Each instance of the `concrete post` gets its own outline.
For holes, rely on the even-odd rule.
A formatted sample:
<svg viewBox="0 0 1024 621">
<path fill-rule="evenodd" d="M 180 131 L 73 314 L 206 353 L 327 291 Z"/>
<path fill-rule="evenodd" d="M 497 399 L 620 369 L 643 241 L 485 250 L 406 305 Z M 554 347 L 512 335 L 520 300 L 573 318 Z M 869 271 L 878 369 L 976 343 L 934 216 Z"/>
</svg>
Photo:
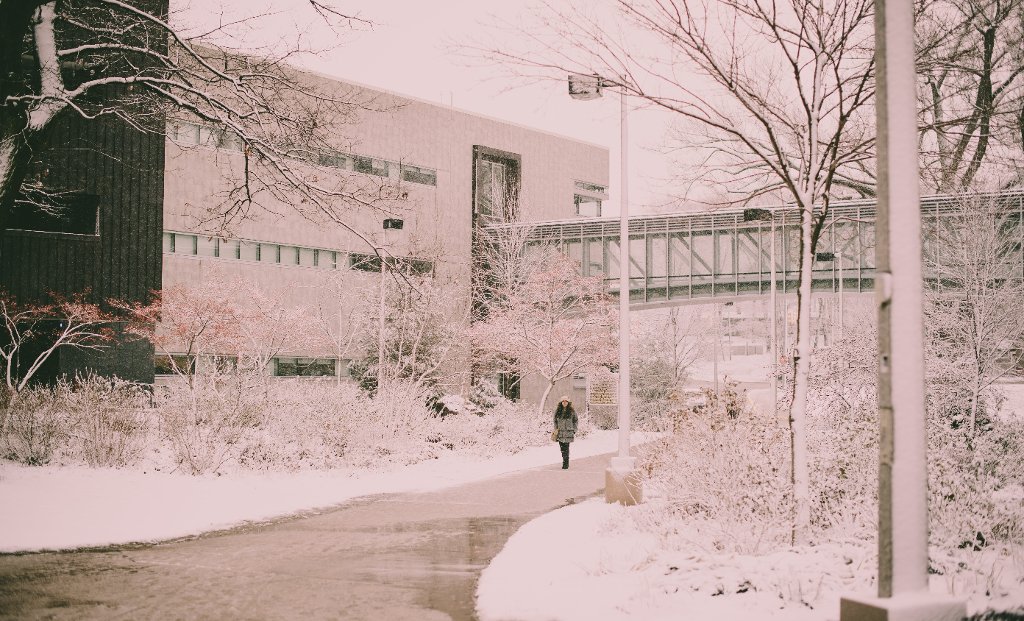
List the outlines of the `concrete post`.
<svg viewBox="0 0 1024 621">
<path fill-rule="evenodd" d="M 876 0 L 876 40 L 878 147 L 878 200 L 876 232 L 876 295 L 879 311 L 878 399 L 880 424 L 879 515 L 879 586 L 877 598 L 843 598 L 840 605 L 840 621 L 958 621 L 966 615 L 965 603 L 928 594 L 926 421 L 925 414 L 920 209 L 918 184 L 913 3 L 909 0 Z"/>
</svg>

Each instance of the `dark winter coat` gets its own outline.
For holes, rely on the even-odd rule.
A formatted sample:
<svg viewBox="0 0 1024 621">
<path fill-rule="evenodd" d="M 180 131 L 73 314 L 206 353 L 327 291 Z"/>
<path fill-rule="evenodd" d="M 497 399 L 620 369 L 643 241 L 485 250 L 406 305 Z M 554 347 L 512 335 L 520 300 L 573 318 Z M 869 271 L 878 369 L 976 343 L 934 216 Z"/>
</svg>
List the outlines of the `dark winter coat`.
<svg viewBox="0 0 1024 621">
<path fill-rule="evenodd" d="M 558 432 L 557 442 L 573 442 L 576 433 L 578 424 L 578 417 L 571 403 L 564 407 L 560 401 L 554 417 L 555 428 Z"/>
</svg>

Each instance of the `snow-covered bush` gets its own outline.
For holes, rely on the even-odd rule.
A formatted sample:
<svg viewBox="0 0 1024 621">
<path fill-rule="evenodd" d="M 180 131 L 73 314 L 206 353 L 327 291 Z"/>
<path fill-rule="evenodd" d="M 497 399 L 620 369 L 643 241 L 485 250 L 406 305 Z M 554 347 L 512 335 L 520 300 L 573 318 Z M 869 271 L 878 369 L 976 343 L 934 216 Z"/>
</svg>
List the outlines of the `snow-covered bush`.
<svg viewBox="0 0 1024 621">
<path fill-rule="evenodd" d="M 651 501 L 637 513 L 650 529 L 661 534 L 671 545 L 695 547 L 706 550 L 751 553 L 772 549 L 787 542 L 789 535 L 790 496 L 787 468 L 788 443 L 785 430 L 772 419 L 745 407 L 731 415 L 724 399 L 698 414 L 682 418 L 674 434 L 643 446 L 640 452 L 639 468 L 643 472 L 645 493 Z"/>
<path fill-rule="evenodd" d="M 70 433 L 70 457 L 94 467 L 124 467 L 136 462 L 145 448 L 148 431 L 148 418 L 145 411 L 149 396 L 140 385 L 116 378 L 108 378 L 90 374 L 70 382 L 61 381 L 56 387 L 56 396 L 69 421 Z"/>
<path fill-rule="evenodd" d="M 50 462 L 58 448 L 66 443 L 69 432 L 67 419 L 58 404 L 57 391 L 53 388 L 41 386 L 27 388 L 19 392 L 14 399 L 6 392 L 0 396 L 4 417 L 2 431 L 0 431 L 0 448 L 3 458 L 29 465 L 42 465 Z"/>
<path fill-rule="evenodd" d="M 248 428 L 260 426 L 267 404 L 266 393 L 250 382 L 246 373 L 214 374 L 196 375 L 187 380 L 174 381 L 155 393 L 155 403 L 161 434 L 169 443 L 178 467 L 190 474 L 215 472 L 228 461 L 237 458 L 243 448 L 239 442 Z"/>
</svg>

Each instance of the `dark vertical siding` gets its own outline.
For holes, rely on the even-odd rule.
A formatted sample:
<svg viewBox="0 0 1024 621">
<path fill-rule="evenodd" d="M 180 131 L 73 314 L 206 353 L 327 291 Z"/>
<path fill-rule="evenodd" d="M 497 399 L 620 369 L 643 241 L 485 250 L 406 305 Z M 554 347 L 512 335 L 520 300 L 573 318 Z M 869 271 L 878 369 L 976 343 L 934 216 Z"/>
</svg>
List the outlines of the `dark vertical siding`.
<svg viewBox="0 0 1024 621">
<path fill-rule="evenodd" d="M 9 230 L 0 234 L 0 285 L 20 300 L 45 301 L 53 292 L 66 295 L 87 292 L 88 299 L 99 304 L 111 299 L 133 302 L 147 302 L 151 291 L 161 289 L 161 228 L 163 209 L 164 140 L 162 135 L 140 132 L 113 118 L 88 121 L 68 114 L 51 129 L 46 150 L 39 156 L 47 161 L 47 182 L 55 189 L 86 192 L 100 197 L 98 236 L 89 236 Z M 97 356 L 62 352 L 60 371 L 70 373 L 84 365 L 101 372 L 141 381 L 153 381 L 152 348 L 145 343 L 122 343 Z"/>
</svg>

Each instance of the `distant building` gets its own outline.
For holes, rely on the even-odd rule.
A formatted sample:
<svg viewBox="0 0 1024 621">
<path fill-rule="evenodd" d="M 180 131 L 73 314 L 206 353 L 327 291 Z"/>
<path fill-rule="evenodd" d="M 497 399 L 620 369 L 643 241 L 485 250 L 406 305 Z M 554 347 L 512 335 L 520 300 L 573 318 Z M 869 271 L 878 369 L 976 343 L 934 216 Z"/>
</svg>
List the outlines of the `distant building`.
<svg viewBox="0 0 1024 621">
<path fill-rule="evenodd" d="M 608 186 L 609 160 L 606 148 L 442 106 L 364 87 L 353 87 L 387 112 L 362 111 L 329 152 L 320 153 L 318 175 L 368 175 L 398 185 L 404 198 L 392 213 L 353 211 L 349 224 L 368 235 L 373 243 L 463 290 L 469 300 L 474 226 L 478 221 L 505 221 L 515 207 L 522 222 L 600 215 Z M 273 214 L 257 213 L 232 230 L 230 238 L 209 237 L 200 223 L 204 206 L 216 201 L 226 187 L 225 174 L 241 166 L 240 145 L 208 127 L 183 119 L 168 119 L 163 196 L 163 286 L 200 283 L 212 277 L 253 280 L 263 289 L 286 297 L 293 304 L 315 305 L 323 270 L 379 270 L 366 243 L 343 228 L 305 220 L 285 203 Z M 347 360 L 335 360 L 321 352 L 292 350 L 271 361 L 269 372 L 283 377 L 312 369 L 318 374 L 346 374 Z M 385 220 L 401 220 L 401 228 L 385 227 Z M 522 397 L 530 399 L 535 391 L 527 384 Z M 494 378 L 506 389 L 512 378 Z"/>
</svg>

